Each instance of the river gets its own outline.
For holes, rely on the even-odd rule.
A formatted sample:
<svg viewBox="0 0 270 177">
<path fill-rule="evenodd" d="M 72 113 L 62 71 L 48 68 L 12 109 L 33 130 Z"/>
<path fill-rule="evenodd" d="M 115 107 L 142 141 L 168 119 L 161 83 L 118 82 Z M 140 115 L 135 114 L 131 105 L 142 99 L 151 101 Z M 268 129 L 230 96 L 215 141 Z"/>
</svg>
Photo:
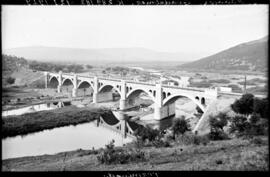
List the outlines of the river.
<svg viewBox="0 0 270 177">
<path fill-rule="evenodd" d="M 29 156 L 34 156 L 48 154 L 54 154 L 60 152 L 75 150 L 80 149 L 92 149 L 93 146 L 95 149 L 103 147 L 107 144 L 113 139 L 115 140 L 115 146 L 123 146 L 123 144 L 127 143 L 132 141 L 132 138 L 128 136 L 125 138 L 120 134 L 105 127 L 96 125 L 96 121 L 93 122 L 86 123 L 75 126 L 68 126 L 54 129 L 50 130 L 45 130 L 41 132 L 34 133 L 24 136 L 19 136 L 8 138 L 2 140 L 2 159 L 6 159 L 11 158 Z"/>
</svg>

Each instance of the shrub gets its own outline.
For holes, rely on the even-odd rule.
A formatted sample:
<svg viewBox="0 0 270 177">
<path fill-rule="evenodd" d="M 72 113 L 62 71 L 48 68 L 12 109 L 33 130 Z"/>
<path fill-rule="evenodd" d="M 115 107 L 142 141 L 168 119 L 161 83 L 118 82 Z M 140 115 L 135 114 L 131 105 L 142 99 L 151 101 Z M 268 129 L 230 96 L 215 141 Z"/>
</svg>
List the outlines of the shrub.
<svg viewBox="0 0 270 177">
<path fill-rule="evenodd" d="M 210 128 L 209 138 L 212 140 L 221 140 L 228 139 L 228 135 L 225 133 L 223 129 L 228 123 L 229 118 L 226 113 L 222 113 L 222 112 L 215 116 L 210 116 L 209 120 Z"/>
<path fill-rule="evenodd" d="M 211 129 L 210 134 L 209 132 L 209 136 L 208 134 L 210 140 L 224 140 L 229 139 L 229 136 L 223 131 L 219 129 Z"/>
<path fill-rule="evenodd" d="M 174 139 L 176 135 L 183 134 L 187 131 L 190 131 L 190 126 L 187 121 L 186 121 L 184 117 L 179 118 L 181 119 L 175 119 L 172 126 L 173 134 Z"/>
<path fill-rule="evenodd" d="M 268 118 L 269 114 L 268 107 L 268 100 L 267 98 L 263 99 L 261 99 L 255 98 L 254 101 L 254 105 L 253 110 L 254 108 L 254 113 L 258 113 L 262 118 Z"/>
<path fill-rule="evenodd" d="M 263 135 L 267 134 L 268 130 L 268 120 L 266 119 L 260 119 L 262 118 L 258 115 L 260 114 L 252 114 L 249 120 L 244 116 L 236 116 L 232 119 L 230 127 L 230 132 L 232 133 L 236 133 L 237 136 L 250 136 L 259 135 Z"/>
<path fill-rule="evenodd" d="M 192 133 L 186 133 L 182 135 L 181 135 L 176 138 L 177 143 L 178 143 L 182 145 L 201 145 L 199 144 L 207 145 L 209 143 L 209 139 L 207 135 L 196 135 Z"/>
<path fill-rule="evenodd" d="M 161 135 L 159 130 L 153 129 L 147 126 L 146 127 L 140 126 L 134 133 L 134 135 L 138 138 L 143 140 L 141 141 L 145 141 L 147 139 L 150 141 L 152 141 L 156 139 L 156 138 L 160 138 Z"/>
<path fill-rule="evenodd" d="M 265 135 L 267 134 L 267 130 L 268 120 L 264 119 L 261 119 L 260 115 L 255 113 L 253 114 L 252 114 L 249 120 L 250 128 L 246 130 L 246 134 L 251 135 Z"/>
<path fill-rule="evenodd" d="M 209 120 L 210 122 L 210 126 L 211 128 L 223 130 L 224 126 L 226 126 L 228 122 L 229 118 L 226 113 L 222 113 L 222 112 L 217 115 L 215 116 L 210 116 Z"/>
<path fill-rule="evenodd" d="M 254 138 L 250 139 L 250 142 L 253 144 L 259 145 L 263 145 L 267 144 L 267 142 L 262 140 L 261 138 L 257 137 L 252 137 Z"/>
<path fill-rule="evenodd" d="M 170 147 L 171 145 L 168 140 L 164 140 L 159 138 L 157 139 L 156 139 L 149 143 L 148 145 L 153 146 L 157 148 L 164 147 Z"/>
<path fill-rule="evenodd" d="M 247 115 L 252 113 L 253 111 L 254 95 L 250 94 L 247 94 L 243 95 L 240 99 L 235 101 L 231 106 L 231 107 L 234 112 Z"/>
<path fill-rule="evenodd" d="M 135 149 L 137 150 L 129 149 L 124 149 L 120 148 L 116 149 L 114 146 L 114 140 L 112 140 L 107 146 L 106 144 L 105 150 L 101 151 L 98 155 L 97 158 L 100 163 L 105 164 L 122 164 L 127 163 L 133 161 L 143 161 L 146 159 L 145 156 L 144 152 L 140 151 L 142 150 Z"/>
<path fill-rule="evenodd" d="M 244 133 L 245 131 L 250 128 L 250 124 L 248 122 L 246 117 L 241 115 L 236 115 L 235 117 L 231 119 L 230 130 L 229 128 L 230 133 L 235 133 L 239 135 L 245 134 Z"/>
<path fill-rule="evenodd" d="M 11 77 L 7 77 L 9 78 L 6 78 L 6 82 L 9 84 L 13 84 L 15 82 L 15 78 Z"/>
</svg>

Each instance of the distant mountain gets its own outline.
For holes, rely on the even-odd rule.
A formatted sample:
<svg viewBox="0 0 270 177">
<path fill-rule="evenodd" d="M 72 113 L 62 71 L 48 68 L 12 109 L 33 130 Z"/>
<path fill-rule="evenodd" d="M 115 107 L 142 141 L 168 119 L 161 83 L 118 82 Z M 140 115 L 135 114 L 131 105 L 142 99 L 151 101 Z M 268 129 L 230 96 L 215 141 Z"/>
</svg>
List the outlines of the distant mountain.
<svg viewBox="0 0 270 177">
<path fill-rule="evenodd" d="M 186 61 L 190 61 L 189 59 L 194 58 L 192 57 L 203 56 L 198 53 L 193 54 L 181 53 L 176 53 L 158 52 L 151 50 L 143 48 L 115 48 L 93 49 L 70 48 L 48 47 L 39 46 L 37 47 L 25 47 L 9 49 L 3 51 L 4 54 L 13 55 L 26 58 L 27 59 L 48 62 L 61 62 L 93 64 L 113 63 L 118 62 L 122 63 L 137 62 L 142 62 L 165 61 L 180 61 L 178 62 Z"/>
<path fill-rule="evenodd" d="M 268 61 L 268 36 L 261 39 L 256 40 L 241 44 L 223 51 L 208 57 L 203 58 L 196 61 L 183 64 L 177 67 L 179 69 L 194 70 L 226 70 L 255 71 L 259 71 L 263 72 L 267 71 L 268 67 L 267 63 Z"/>
</svg>

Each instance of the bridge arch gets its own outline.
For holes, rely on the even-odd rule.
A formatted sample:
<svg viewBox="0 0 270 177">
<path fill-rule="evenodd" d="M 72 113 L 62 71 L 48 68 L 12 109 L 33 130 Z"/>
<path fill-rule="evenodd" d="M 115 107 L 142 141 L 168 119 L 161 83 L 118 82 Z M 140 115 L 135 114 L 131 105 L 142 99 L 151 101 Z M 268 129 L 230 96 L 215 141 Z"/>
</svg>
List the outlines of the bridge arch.
<svg viewBox="0 0 270 177">
<path fill-rule="evenodd" d="M 120 96 L 121 94 L 121 93 L 120 89 L 114 86 L 114 85 L 104 84 L 106 85 L 102 85 L 98 90 L 99 93 L 103 91 L 105 91 L 108 90 L 106 91 L 113 89 L 117 91 Z"/>
<path fill-rule="evenodd" d="M 175 102 L 178 98 L 183 97 L 189 98 L 191 100 L 198 106 L 199 106 L 202 111 L 203 111 L 204 113 L 206 108 L 202 105 L 200 101 L 195 98 L 194 96 L 186 94 L 180 93 L 182 94 L 174 94 L 167 97 L 163 100 L 163 104 L 164 106 L 172 102 Z"/>
<path fill-rule="evenodd" d="M 77 96 L 84 96 L 82 97 L 89 96 L 93 96 L 93 91 L 94 93 L 93 87 L 91 83 L 92 82 L 86 81 L 82 81 L 78 84 L 77 89 Z"/>
<path fill-rule="evenodd" d="M 62 85 L 62 86 L 69 85 L 73 85 L 74 87 L 74 85 L 73 81 L 69 78 L 65 78 L 64 80 L 63 78 Z"/>
<path fill-rule="evenodd" d="M 59 81 L 56 76 L 53 76 L 49 78 L 48 83 L 48 87 L 51 88 L 57 88 L 58 84 L 59 86 Z"/>
<path fill-rule="evenodd" d="M 127 99 L 131 97 L 131 95 L 136 95 L 144 92 L 149 96 L 151 97 L 152 101 L 156 102 L 155 101 L 155 98 L 151 92 L 149 92 L 149 90 L 142 88 L 137 88 L 132 90 L 131 90 L 127 93 L 126 97 Z"/>
<path fill-rule="evenodd" d="M 78 84 L 77 88 L 79 89 L 82 88 L 86 88 L 87 86 L 91 87 L 92 90 L 94 88 L 91 82 L 87 81 L 82 81 Z"/>
</svg>

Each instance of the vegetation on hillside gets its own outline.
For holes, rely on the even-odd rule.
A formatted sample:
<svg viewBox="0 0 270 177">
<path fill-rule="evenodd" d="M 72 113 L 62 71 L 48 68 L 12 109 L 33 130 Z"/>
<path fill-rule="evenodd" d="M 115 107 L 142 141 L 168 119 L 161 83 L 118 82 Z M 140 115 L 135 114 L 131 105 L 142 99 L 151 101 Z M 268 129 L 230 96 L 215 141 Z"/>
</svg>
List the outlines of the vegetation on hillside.
<svg viewBox="0 0 270 177">
<path fill-rule="evenodd" d="M 32 62 L 29 62 L 29 68 L 33 70 L 43 71 L 60 72 L 58 71 L 69 72 L 67 73 L 71 72 L 78 73 L 85 72 L 85 70 L 83 66 L 78 64 L 57 64 L 45 62 L 30 61 Z M 86 67 L 87 69 L 91 69 L 92 67 L 91 65 L 87 65 Z"/>
<path fill-rule="evenodd" d="M 267 63 L 268 55 L 267 57 L 268 45 L 268 36 L 262 39 L 241 44 L 223 51 L 205 58 L 192 62 L 181 65 L 177 68 L 185 69 L 208 70 L 233 70 L 250 71 L 254 71 L 267 72 Z"/>
<path fill-rule="evenodd" d="M 17 70 L 21 67 L 27 67 L 28 65 L 28 63 L 26 59 L 22 57 L 11 56 L 9 55 L 2 54 L 2 72 L 11 72 L 11 73 Z"/>
</svg>

